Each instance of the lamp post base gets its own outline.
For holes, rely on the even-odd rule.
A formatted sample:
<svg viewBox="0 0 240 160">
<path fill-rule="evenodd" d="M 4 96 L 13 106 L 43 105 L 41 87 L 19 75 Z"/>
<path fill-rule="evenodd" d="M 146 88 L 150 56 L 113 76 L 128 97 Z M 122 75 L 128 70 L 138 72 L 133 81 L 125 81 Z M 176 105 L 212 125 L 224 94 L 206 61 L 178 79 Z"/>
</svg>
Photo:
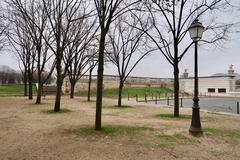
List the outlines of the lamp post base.
<svg viewBox="0 0 240 160">
<path fill-rule="evenodd" d="M 199 136 L 203 135 L 203 132 L 201 128 L 197 128 L 191 127 L 189 130 L 189 132 L 190 134 L 195 136 Z"/>
<path fill-rule="evenodd" d="M 199 109 L 201 108 L 197 107 L 193 107 L 192 110 L 192 117 L 191 126 L 189 130 L 190 134 L 194 135 L 195 136 L 201 136 L 203 133 L 200 120 L 200 116 Z"/>
</svg>

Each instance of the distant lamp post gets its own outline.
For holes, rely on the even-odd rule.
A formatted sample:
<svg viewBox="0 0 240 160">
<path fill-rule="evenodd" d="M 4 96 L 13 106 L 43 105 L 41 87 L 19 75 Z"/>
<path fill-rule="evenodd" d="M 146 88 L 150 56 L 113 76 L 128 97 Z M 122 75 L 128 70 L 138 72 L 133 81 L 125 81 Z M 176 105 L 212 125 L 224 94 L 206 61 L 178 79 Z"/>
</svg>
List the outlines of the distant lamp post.
<svg viewBox="0 0 240 160">
<path fill-rule="evenodd" d="M 191 128 L 190 126 L 189 132 L 193 135 L 198 136 L 202 135 L 203 131 L 202 130 L 200 118 L 200 114 L 199 110 L 200 110 L 199 104 L 198 89 L 198 42 L 202 37 L 204 29 L 204 26 L 198 20 L 196 18 L 190 26 L 188 30 L 190 34 L 191 39 L 194 41 L 195 47 L 195 69 L 194 76 L 195 74 L 194 81 L 194 95 L 193 100 L 192 115 Z"/>
</svg>

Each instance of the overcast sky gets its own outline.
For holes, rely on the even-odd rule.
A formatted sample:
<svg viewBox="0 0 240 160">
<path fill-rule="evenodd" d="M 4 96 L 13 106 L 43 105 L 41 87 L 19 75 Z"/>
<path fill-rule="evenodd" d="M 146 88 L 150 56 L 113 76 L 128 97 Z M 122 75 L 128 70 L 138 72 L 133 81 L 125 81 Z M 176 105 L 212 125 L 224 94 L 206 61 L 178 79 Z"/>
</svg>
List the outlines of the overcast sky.
<svg viewBox="0 0 240 160">
<path fill-rule="evenodd" d="M 228 40 L 222 43 L 222 46 L 219 48 L 217 48 L 212 45 L 200 45 L 203 43 L 198 43 L 200 44 L 198 53 L 199 57 L 199 76 L 206 76 L 211 75 L 217 73 L 226 73 L 232 63 L 234 66 L 235 72 L 240 73 L 240 25 L 239 25 L 230 31 L 234 31 L 228 35 Z M 173 68 L 159 52 L 153 53 L 142 61 L 139 64 L 133 71 L 131 75 L 136 76 L 161 77 L 173 77 Z M 193 75 L 194 67 L 193 69 L 194 63 L 194 52 L 192 47 L 187 53 L 182 60 L 179 65 L 180 75 L 184 72 L 184 69 L 187 69 L 190 75 Z M 218 13 L 215 17 L 217 21 L 230 24 L 234 22 L 239 22 L 239 18 L 240 16 L 239 12 L 235 12 L 231 13 Z M 105 66 L 105 74 L 117 74 L 115 66 L 110 65 Z M 201 18 L 211 22 L 210 15 L 206 15 L 206 17 Z M 203 39 L 207 40 L 209 35 L 204 34 Z M 190 43 L 191 39 L 190 38 L 186 43 Z M 237 6 L 240 2 L 236 0 Z M 204 20 L 202 21 L 203 25 L 204 25 Z M 238 33 L 235 32 L 238 31 Z"/>
<path fill-rule="evenodd" d="M 225 49 L 210 48 L 206 46 L 200 46 L 198 51 L 199 55 L 199 76 L 206 76 L 211 75 L 217 73 L 227 73 L 230 64 L 233 64 L 236 72 L 240 73 L 240 35 L 233 40 L 225 42 Z M 149 56 L 137 66 L 131 75 L 138 76 L 162 77 L 173 77 L 173 68 L 160 53 L 154 53 Z M 185 56 L 180 63 L 180 74 L 184 73 L 184 69 L 188 69 L 189 74 L 193 76 L 194 54 L 193 50 L 189 50 L 189 51 Z M 105 73 L 110 74 L 115 73 L 112 65 L 105 66 Z"/>
<path fill-rule="evenodd" d="M 224 43 L 223 48 L 219 49 L 220 48 L 212 48 L 208 45 L 209 46 L 199 46 L 199 76 L 206 76 L 211 75 L 217 73 L 226 73 L 228 69 L 230 64 L 234 65 L 235 72 L 240 73 L 240 33 L 236 34 L 230 34 L 229 40 Z M 161 77 L 173 77 L 173 68 L 160 53 L 156 52 L 150 55 L 143 60 L 139 64 L 133 71 L 131 75 L 134 76 Z M 193 75 L 193 62 L 194 58 L 193 56 L 194 52 L 191 48 L 185 56 L 180 63 L 180 74 L 183 74 L 184 69 L 188 69 L 190 75 Z M 18 63 L 12 52 L 3 51 L 0 56 L 0 65 L 8 65 L 14 69 L 18 69 Z M 112 74 L 116 75 L 117 73 L 115 67 L 109 64 L 105 66 L 105 74 Z M 232 14 L 233 18 L 239 19 L 239 14 Z M 240 27 L 236 29 L 240 32 Z M 223 19 L 230 19 L 228 17 Z"/>
<path fill-rule="evenodd" d="M 234 40 L 226 42 L 225 49 L 208 49 L 204 46 L 199 46 L 199 75 L 205 76 L 217 73 L 226 73 L 230 64 L 233 64 L 236 72 L 240 73 L 240 36 L 236 36 Z M 138 76 L 161 77 L 172 77 L 173 73 L 172 67 L 160 53 L 156 52 L 150 55 L 143 60 L 133 71 L 131 75 Z M 193 54 L 194 54 L 193 50 L 190 50 L 183 59 L 180 63 L 180 72 L 182 75 L 183 69 L 188 69 L 191 76 L 193 73 L 193 61 L 194 59 Z M 6 52 L 0 56 L 0 65 L 8 65 L 14 69 L 18 69 L 18 65 L 16 59 L 11 52 Z M 105 68 L 105 74 L 117 74 L 115 67 L 109 64 Z"/>
</svg>

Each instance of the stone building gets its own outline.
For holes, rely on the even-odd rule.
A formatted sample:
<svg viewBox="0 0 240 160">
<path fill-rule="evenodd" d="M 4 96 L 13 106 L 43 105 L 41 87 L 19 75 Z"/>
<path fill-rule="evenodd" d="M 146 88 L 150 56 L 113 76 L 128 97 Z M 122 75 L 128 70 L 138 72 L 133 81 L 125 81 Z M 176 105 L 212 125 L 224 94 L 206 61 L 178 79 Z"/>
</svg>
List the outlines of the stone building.
<svg viewBox="0 0 240 160">
<path fill-rule="evenodd" d="M 173 84 L 173 79 L 169 78 L 161 78 L 143 77 L 139 77 L 129 76 L 126 80 L 124 84 L 125 87 L 135 87 L 154 86 L 165 86 L 171 88 L 172 88 Z M 112 88 L 118 88 L 119 86 L 119 77 L 114 75 L 104 75 L 103 80 L 103 84 L 105 89 Z M 88 86 L 89 76 L 87 75 L 85 75 L 78 81 L 75 87 L 75 92 L 77 92 L 81 90 L 87 90 Z M 63 92 L 65 93 L 69 93 L 70 89 L 70 83 L 68 78 L 66 78 L 64 79 L 63 88 Z M 94 75 L 92 77 L 91 89 L 96 89 L 97 81 L 97 77 L 98 76 Z"/>
<path fill-rule="evenodd" d="M 233 65 L 230 65 L 229 69 L 227 73 L 222 73 L 216 74 L 209 76 L 199 77 L 199 94 L 202 95 L 221 96 L 233 96 L 240 95 L 240 75 L 236 73 L 234 73 Z M 184 73 L 180 79 L 180 90 L 187 93 L 192 94 L 194 90 L 194 77 L 188 77 L 188 74 L 186 69 Z"/>
</svg>

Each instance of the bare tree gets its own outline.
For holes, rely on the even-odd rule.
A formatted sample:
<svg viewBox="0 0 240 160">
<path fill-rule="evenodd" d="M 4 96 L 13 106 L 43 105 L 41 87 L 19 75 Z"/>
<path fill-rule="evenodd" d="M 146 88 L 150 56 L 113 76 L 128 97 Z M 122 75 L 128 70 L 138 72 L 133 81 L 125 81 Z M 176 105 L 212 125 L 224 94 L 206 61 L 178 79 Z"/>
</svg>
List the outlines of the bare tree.
<svg viewBox="0 0 240 160">
<path fill-rule="evenodd" d="M 28 81 L 29 93 L 28 97 L 29 95 L 29 100 L 32 100 L 33 98 L 33 78 L 34 68 L 35 70 L 34 65 L 36 57 L 36 51 L 34 50 L 34 46 L 29 36 L 28 38 L 27 36 L 26 40 L 25 51 L 27 64 L 27 69 Z"/>
<path fill-rule="evenodd" d="M 37 51 L 36 52 L 36 57 L 35 62 L 36 60 L 37 81 L 38 85 L 37 94 L 36 104 L 40 104 L 41 102 L 42 89 L 43 85 L 50 77 L 53 71 L 55 63 L 52 63 L 51 68 L 49 72 L 46 72 L 46 67 L 47 63 L 51 60 L 52 55 L 48 51 L 49 47 L 48 46 L 44 41 L 44 37 L 48 40 L 50 39 L 49 34 L 49 30 L 47 30 L 47 18 L 48 18 L 44 8 L 43 5 L 42 1 L 30 0 L 29 1 L 23 0 L 9 0 L 8 4 L 17 12 L 19 16 L 21 16 L 25 24 L 25 28 L 29 35 L 34 46 L 33 50 Z M 48 76 L 43 76 L 43 74 L 47 74 L 45 73 L 49 73 Z"/>
<path fill-rule="evenodd" d="M 1 7 L 0 8 L 0 22 L 1 20 L 0 27 L 0 51 L 6 46 L 8 45 L 8 40 L 6 32 L 7 32 L 9 25 L 8 20 L 7 22 L 7 18 L 4 14 L 4 13 L 6 10 Z"/>
<path fill-rule="evenodd" d="M 98 62 L 97 83 L 97 87 L 96 108 L 96 115 L 95 126 L 95 130 L 101 130 L 101 121 L 102 105 L 103 85 L 103 80 L 104 62 L 104 58 L 105 46 L 106 36 L 109 30 L 111 23 L 119 16 L 127 12 L 131 6 L 133 6 L 138 3 L 138 0 L 135 0 L 130 2 L 126 0 L 94 0 L 95 6 L 96 8 L 99 21 L 100 31 L 100 40 L 98 58 Z"/>
<path fill-rule="evenodd" d="M 12 69 L 8 66 L 4 65 L 0 65 L 0 84 L 20 84 L 22 82 L 21 77 L 22 76 L 21 73 L 18 72 L 13 69 Z"/>
<path fill-rule="evenodd" d="M 199 18 L 204 18 L 204 15 L 208 14 L 207 17 L 209 19 L 211 12 L 218 11 L 225 7 L 229 4 L 229 0 L 208 0 L 210 1 L 203 0 L 199 1 L 183 0 L 171 0 L 173 1 L 165 0 L 146 0 L 143 1 L 144 7 L 142 7 L 141 11 L 148 11 L 149 13 L 148 18 L 147 16 L 148 22 L 147 23 L 143 23 L 141 18 L 136 14 L 135 15 L 139 20 L 141 22 L 139 26 L 132 26 L 139 29 L 148 35 L 149 38 L 158 49 L 172 66 L 174 71 L 174 116 L 177 117 L 179 116 L 179 64 L 182 59 L 189 49 L 194 43 L 186 43 L 186 40 L 188 40 L 188 28 L 194 19 Z M 223 40 L 226 35 L 229 25 L 223 25 L 212 21 L 210 25 L 205 29 L 213 32 L 209 35 L 207 43 L 213 43 L 218 41 Z M 218 29 L 218 31 L 215 30 Z"/>
<path fill-rule="evenodd" d="M 91 58 L 90 56 L 86 54 L 86 50 L 82 50 L 81 52 L 77 53 L 79 55 L 75 56 L 74 56 L 73 60 L 70 62 L 72 62 L 69 66 L 68 71 L 68 75 L 71 86 L 70 94 L 70 98 L 74 98 L 75 88 L 75 86 L 77 82 L 90 68 L 88 67 L 88 63 Z"/>
<path fill-rule="evenodd" d="M 67 46 L 72 43 L 77 43 L 75 42 L 70 42 L 75 39 L 72 38 L 72 37 L 74 33 L 71 30 L 72 26 L 75 22 L 85 18 L 88 17 L 91 12 L 90 10 L 89 13 L 82 15 L 79 16 L 81 17 L 77 17 L 79 11 L 85 8 L 88 8 L 85 6 L 90 4 L 89 3 L 83 0 L 73 1 L 75 0 L 42 0 L 43 2 L 44 8 L 48 18 L 48 26 L 51 30 L 50 35 L 52 35 L 52 39 L 51 39 L 53 43 L 49 43 L 49 40 L 45 39 L 45 41 L 48 45 L 51 50 L 54 54 L 56 59 L 56 65 L 57 89 L 54 109 L 55 113 L 60 111 L 60 106 L 62 90 L 63 79 L 65 78 L 67 70 L 71 61 L 69 59 L 65 59 L 66 57 L 65 55 Z"/>
<path fill-rule="evenodd" d="M 89 51 L 95 56 L 91 56 L 91 57 L 88 62 L 89 64 L 89 74 L 88 87 L 88 91 L 87 95 L 88 95 L 87 101 L 89 102 L 90 101 L 91 93 L 91 89 L 92 77 L 92 73 L 98 62 L 96 58 L 97 52 L 95 49 L 95 44 L 92 49 Z"/>
<path fill-rule="evenodd" d="M 129 75 L 141 60 L 151 52 L 152 51 L 147 51 L 145 47 L 146 45 L 143 35 L 144 35 L 144 32 L 135 28 L 129 26 L 128 24 L 130 23 L 135 26 L 137 25 L 138 21 L 132 16 L 126 15 L 128 16 L 124 16 L 118 17 L 118 18 L 115 22 L 113 27 L 110 30 L 108 36 L 109 34 L 109 41 L 110 45 L 107 49 L 107 54 L 109 59 L 117 68 L 119 79 L 119 84 L 118 103 L 118 107 L 121 107 L 122 103 L 122 93 L 124 85 L 124 83 Z M 133 18 L 128 18 L 131 17 Z"/>
<path fill-rule="evenodd" d="M 52 37 L 49 36 L 49 30 L 47 30 L 47 15 L 44 9 L 43 5 L 41 1 L 37 1 L 33 0 L 30 2 L 30 6 L 29 11 L 22 8 L 22 13 L 25 19 L 25 21 L 28 26 L 29 33 L 31 36 L 36 52 L 36 59 L 37 77 L 37 81 L 38 85 L 37 94 L 36 104 L 41 104 L 42 88 L 43 86 L 48 80 L 51 76 L 55 66 L 55 62 L 52 62 L 52 66 L 51 64 L 49 72 L 46 72 L 46 68 L 47 64 L 50 64 L 47 62 L 53 61 L 51 52 L 48 51 L 49 47 L 44 40 L 44 39 L 48 40 Z M 49 74 L 46 76 L 43 75 L 47 73 Z"/>
<path fill-rule="evenodd" d="M 23 41 L 21 38 L 22 37 L 19 37 L 12 39 L 10 35 L 8 34 L 10 45 L 11 47 L 12 45 L 12 49 L 18 61 L 18 64 L 22 74 L 22 77 L 24 85 L 24 96 L 27 96 L 28 95 L 27 86 L 28 79 L 27 74 L 27 63 L 28 65 L 27 59 L 25 53 L 25 49 Z M 19 33 L 18 33 L 18 34 L 22 35 Z"/>
<path fill-rule="evenodd" d="M 74 96 L 75 86 L 77 82 L 90 68 L 88 68 L 88 63 L 90 59 L 95 55 L 91 53 L 89 53 L 89 44 L 94 40 L 96 33 L 98 29 L 95 24 L 96 24 L 96 19 L 92 16 L 92 20 L 85 18 L 75 22 L 72 26 L 71 31 L 73 32 L 73 36 L 71 37 L 75 40 L 69 39 L 71 41 L 67 47 L 66 52 L 66 59 L 70 60 L 69 67 L 68 65 L 67 71 L 68 77 L 71 85 L 70 94 L 70 98 L 74 98 Z M 87 14 L 82 11 L 81 15 Z"/>
<path fill-rule="evenodd" d="M 25 96 L 27 88 L 26 84 L 28 80 L 28 97 L 30 100 L 33 99 L 33 87 L 32 89 L 33 81 L 33 76 L 36 53 L 34 49 L 34 45 L 28 32 L 27 27 L 22 18 L 19 14 L 14 11 L 16 10 L 11 10 L 12 14 L 9 15 L 10 27 L 8 33 L 7 33 L 9 41 L 12 47 L 14 48 L 16 55 L 24 68 L 22 72 L 24 75 L 24 85 L 25 83 L 24 92 Z"/>
</svg>

